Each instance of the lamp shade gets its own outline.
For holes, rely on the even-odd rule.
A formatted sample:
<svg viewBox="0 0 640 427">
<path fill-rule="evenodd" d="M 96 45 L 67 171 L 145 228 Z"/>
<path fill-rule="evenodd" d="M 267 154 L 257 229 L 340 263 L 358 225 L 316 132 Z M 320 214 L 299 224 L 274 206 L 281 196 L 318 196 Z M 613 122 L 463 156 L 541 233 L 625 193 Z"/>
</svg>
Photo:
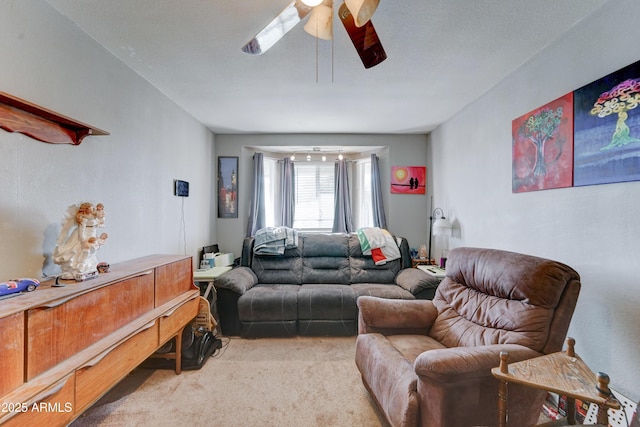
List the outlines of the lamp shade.
<svg viewBox="0 0 640 427">
<path fill-rule="evenodd" d="M 380 0 L 345 0 L 345 4 L 353 16 L 356 27 L 361 27 L 367 23 L 370 20 L 377 8 Z"/>
<path fill-rule="evenodd" d="M 325 40 L 331 40 L 333 35 L 332 32 L 332 8 L 325 5 L 319 5 L 312 10 L 309 16 L 308 20 L 304 26 L 304 31 L 313 36 Z"/>
<path fill-rule="evenodd" d="M 442 235 L 451 236 L 453 226 L 446 218 L 442 217 L 436 220 L 433 225 L 433 234 L 437 236 Z"/>
<path fill-rule="evenodd" d="M 301 0 L 304 4 L 310 7 L 314 7 L 318 5 L 324 1 L 322 0 Z"/>
</svg>

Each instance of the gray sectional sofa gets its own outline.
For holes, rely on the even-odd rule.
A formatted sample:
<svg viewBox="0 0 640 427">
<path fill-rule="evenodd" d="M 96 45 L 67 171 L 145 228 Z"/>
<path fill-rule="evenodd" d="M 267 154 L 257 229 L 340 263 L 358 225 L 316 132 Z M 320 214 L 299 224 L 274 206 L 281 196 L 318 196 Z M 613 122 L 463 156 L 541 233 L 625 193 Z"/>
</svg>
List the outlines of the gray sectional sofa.
<svg viewBox="0 0 640 427">
<path fill-rule="evenodd" d="M 356 334 L 358 315 L 356 301 L 359 296 L 366 295 L 396 299 L 432 299 L 439 281 L 419 270 L 412 268 L 408 245 L 405 239 L 396 239 L 402 258 L 376 266 L 371 256 L 363 254 L 357 234 L 333 234 L 299 233 L 297 247 L 285 250 L 283 255 L 267 255 L 253 253 L 254 238 L 245 238 L 240 265 L 216 280 L 218 313 L 223 336 L 274 337 L 304 335 L 330 335 L 347 336 Z"/>
</svg>

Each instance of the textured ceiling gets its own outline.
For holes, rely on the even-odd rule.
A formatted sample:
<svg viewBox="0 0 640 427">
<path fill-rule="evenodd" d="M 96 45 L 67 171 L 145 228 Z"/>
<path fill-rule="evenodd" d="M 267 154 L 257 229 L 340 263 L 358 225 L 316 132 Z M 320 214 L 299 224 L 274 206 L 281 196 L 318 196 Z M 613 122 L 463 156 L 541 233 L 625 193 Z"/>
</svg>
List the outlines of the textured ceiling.
<svg viewBox="0 0 640 427">
<path fill-rule="evenodd" d="M 374 68 L 365 69 L 339 20 L 334 17 L 334 41 L 318 41 L 303 31 L 301 23 L 265 54 L 254 56 L 243 53 L 240 48 L 286 6 L 291 0 L 46 0 L 49 4 L 215 133 L 426 133 L 472 102 L 585 17 L 596 12 L 607 0 L 382 0 L 372 20 L 389 59 Z"/>
</svg>

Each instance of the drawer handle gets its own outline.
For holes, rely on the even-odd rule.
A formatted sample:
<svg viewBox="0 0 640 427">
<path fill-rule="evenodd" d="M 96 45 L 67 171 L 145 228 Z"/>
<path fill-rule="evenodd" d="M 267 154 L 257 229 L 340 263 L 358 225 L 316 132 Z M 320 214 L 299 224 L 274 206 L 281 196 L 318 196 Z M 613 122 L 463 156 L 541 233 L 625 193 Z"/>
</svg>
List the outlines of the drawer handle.
<svg viewBox="0 0 640 427">
<path fill-rule="evenodd" d="M 132 277 L 138 277 L 147 275 L 152 274 L 154 270 L 152 269 L 144 272 L 141 272 L 141 273 L 135 276 Z"/>
<path fill-rule="evenodd" d="M 57 383 L 52 389 L 46 390 L 41 394 L 36 396 L 33 400 L 29 401 L 28 406 L 30 407 L 38 403 L 55 395 L 60 392 L 70 379 L 71 379 L 72 375 L 69 375 L 64 379 Z"/>
<path fill-rule="evenodd" d="M 155 325 L 156 321 L 155 318 L 154 320 L 149 322 L 149 323 L 145 325 L 140 329 L 138 333 L 149 329 Z"/>
<path fill-rule="evenodd" d="M 34 307 L 34 309 L 49 309 L 54 308 L 61 305 L 81 295 L 82 294 L 75 294 L 77 295 L 72 295 L 66 298 L 56 300 L 47 304 L 44 304 L 37 307 Z"/>
<path fill-rule="evenodd" d="M 78 368 L 79 370 L 88 368 L 92 367 L 96 365 L 100 362 L 108 355 L 119 346 L 126 340 L 117 343 L 107 349 L 84 364 Z M 155 325 L 156 321 L 154 320 L 145 325 L 137 331 L 136 331 L 135 335 L 136 335 L 149 329 Z"/>
<path fill-rule="evenodd" d="M 179 309 L 184 306 L 189 302 L 198 297 L 198 296 L 195 292 L 194 294 L 190 296 L 187 300 L 179 304 L 163 314 L 162 317 L 166 318 L 172 315 Z"/>
<path fill-rule="evenodd" d="M 181 304 L 177 306 L 172 308 L 172 309 L 166 312 L 161 316 L 164 317 L 164 318 L 172 316 L 176 311 L 184 305 L 185 304 Z"/>
</svg>

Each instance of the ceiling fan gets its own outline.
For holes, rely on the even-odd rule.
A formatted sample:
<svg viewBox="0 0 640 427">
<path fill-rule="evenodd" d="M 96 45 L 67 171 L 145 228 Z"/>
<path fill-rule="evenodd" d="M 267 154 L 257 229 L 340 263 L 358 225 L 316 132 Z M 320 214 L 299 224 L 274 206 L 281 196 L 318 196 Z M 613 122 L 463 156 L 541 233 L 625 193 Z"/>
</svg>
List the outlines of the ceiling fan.
<svg viewBox="0 0 640 427">
<path fill-rule="evenodd" d="M 256 55 L 262 54 L 274 45 L 289 31 L 309 15 L 308 21 L 303 28 L 306 32 L 318 38 L 328 40 L 332 39 L 333 5 L 333 0 L 294 0 L 248 42 L 240 49 L 246 53 Z M 379 0 L 345 0 L 338 8 L 338 16 L 349 36 L 365 68 L 370 68 L 384 61 L 387 56 L 371 21 L 371 17 L 379 4 Z"/>
</svg>

